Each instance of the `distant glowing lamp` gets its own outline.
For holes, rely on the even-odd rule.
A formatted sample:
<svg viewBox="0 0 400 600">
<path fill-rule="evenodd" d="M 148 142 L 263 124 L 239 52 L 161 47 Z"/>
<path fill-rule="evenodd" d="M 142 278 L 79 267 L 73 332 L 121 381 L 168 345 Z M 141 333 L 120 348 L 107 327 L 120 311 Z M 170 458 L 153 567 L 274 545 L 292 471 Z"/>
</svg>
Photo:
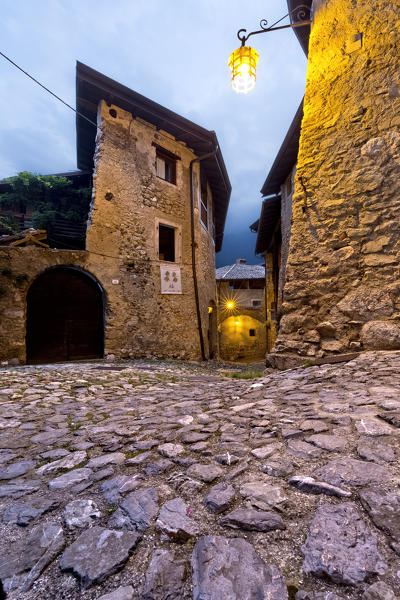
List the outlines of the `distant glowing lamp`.
<svg viewBox="0 0 400 600">
<path fill-rule="evenodd" d="M 228 63 L 232 73 L 231 84 L 233 89 L 238 93 L 246 94 L 255 87 L 256 79 L 256 69 L 259 59 L 259 54 L 254 48 L 244 45 L 250 36 L 267 32 L 283 29 L 307 26 L 311 24 L 311 1 L 307 0 L 309 4 L 300 5 L 270 26 L 265 18 L 260 21 L 260 30 L 253 31 L 246 35 L 246 29 L 239 29 L 237 36 L 241 42 L 241 47 L 238 48 L 230 55 Z M 291 23 L 287 25 L 275 26 L 289 16 Z"/>
<path fill-rule="evenodd" d="M 208 312 L 209 314 L 213 312 L 213 307 L 212 306 L 208 306 Z"/>
<path fill-rule="evenodd" d="M 225 304 L 225 305 L 228 310 L 230 310 L 234 309 L 235 305 L 235 302 L 232 300 L 227 300 Z"/>
<path fill-rule="evenodd" d="M 250 91 L 255 87 L 256 79 L 256 69 L 259 59 L 259 55 L 257 51 L 248 46 L 241 46 L 234 51 L 230 56 L 228 64 L 232 73 L 231 85 L 235 92 L 247 94 Z"/>
</svg>

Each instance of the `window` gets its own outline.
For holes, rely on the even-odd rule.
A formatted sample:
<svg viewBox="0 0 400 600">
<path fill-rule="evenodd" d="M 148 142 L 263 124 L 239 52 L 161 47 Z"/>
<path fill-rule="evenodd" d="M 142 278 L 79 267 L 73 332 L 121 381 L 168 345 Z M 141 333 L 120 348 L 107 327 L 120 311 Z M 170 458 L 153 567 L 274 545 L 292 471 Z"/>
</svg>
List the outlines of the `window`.
<svg viewBox="0 0 400 600">
<path fill-rule="evenodd" d="M 207 185 L 207 181 L 202 173 L 201 177 L 200 202 L 200 214 L 201 222 L 208 231 L 208 208 Z"/>
<path fill-rule="evenodd" d="M 172 184 L 176 184 L 176 158 L 173 157 L 173 155 L 162 149 L 156 146 L 156 176 Z"/>
<path fill-rule="evenodd" d="M 255 329 L 249 329 L 249 336 L 251 337 L 255 337 L 256 334 Z"/>
<path fill-rule="evenodd" d="M 159 260 L 171 262 L 175 262 L 175 228 L 170 226 L 164 225 L 160 223 L 158 229 L 159 227 Z"/>
<path fill-rule="evenodd" d="M 229 283 L 229 289 L 247 289 L 247 280 L 230 280 Z"/>
<path fill-rule="evenodd" d="M 249 282 L 249 288 L 252 289 L 264 289 L 265 285 L 265 280 L 263 279 L 250 279 Z"/>
<path fill-rule="evenodd" d="M 261 307 L 262 303 L 262 301 L 260 300 L 254 300 L 254 299 L 250 302 L 252 302 L 252 306 L 255 308 Z"/>
</svg>

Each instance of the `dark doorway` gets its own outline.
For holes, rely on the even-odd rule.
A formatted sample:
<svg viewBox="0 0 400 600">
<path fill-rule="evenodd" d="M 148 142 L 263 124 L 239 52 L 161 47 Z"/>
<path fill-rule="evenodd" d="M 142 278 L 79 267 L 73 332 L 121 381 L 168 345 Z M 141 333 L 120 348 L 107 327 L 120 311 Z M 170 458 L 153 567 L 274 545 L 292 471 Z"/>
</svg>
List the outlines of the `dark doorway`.
<svg viewBox="0 0 400 600">
<path fill-rule="evenodd" d="M 27 362 L 31 364 L 62 361 L 99 358 L 103 357 L 104 341 L 103 293 L 98 283 L 89 275 L 77 269 L 65 267 L 60 267 L 47 270 L 35 280 L 28 291 L 27 300 L 27 331 L 26 336 Z"/>
<path fill-rule="evenodd" d="M 214 359 L 217 355 L 217 340 L 218 336 L 217 319 L 217 312 L 215 301 L 211 300 L 208 308 L 209 314 L 208 338 L 209 346 L 209 359 Z"/>
</svg>

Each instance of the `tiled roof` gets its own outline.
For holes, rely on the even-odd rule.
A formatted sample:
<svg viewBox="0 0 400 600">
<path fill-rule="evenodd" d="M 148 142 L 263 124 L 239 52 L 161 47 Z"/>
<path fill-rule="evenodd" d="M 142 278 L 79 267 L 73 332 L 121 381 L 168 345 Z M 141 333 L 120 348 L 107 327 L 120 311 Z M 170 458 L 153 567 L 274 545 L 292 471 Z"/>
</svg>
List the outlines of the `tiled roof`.
<svg viewBox="0 0 400 600">
<path fill-rule="evenodd" d="M 261 265 L 234 264 L 221 267 L 216 270 L 216 279 L 219 280 L 252 279 L 263 279 L 265 276 L 265 267 Z"/>
</svg>

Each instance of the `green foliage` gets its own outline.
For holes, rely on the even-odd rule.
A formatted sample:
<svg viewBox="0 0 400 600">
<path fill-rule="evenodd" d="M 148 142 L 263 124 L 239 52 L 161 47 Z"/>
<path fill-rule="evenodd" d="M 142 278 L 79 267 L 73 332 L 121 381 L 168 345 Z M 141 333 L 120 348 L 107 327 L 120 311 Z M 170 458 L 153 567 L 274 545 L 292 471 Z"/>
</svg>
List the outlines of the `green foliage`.
<svg viewBox="0 0 400 600">
<path fill-rule="evenodd" d="M 10 235 L 17 232 L 18 231 L 18 227 L 14 219 L 10 216 L 8 216 L 0 215 L 0 229 L 4 234 L 9 235 Z M 1 209 L 1 205 L 0 203 L 0 207 Z"/>
<path fill-rule="evenodd" d="M 303 369 L 304 368 L 307 368 L 313 366 L 315 366 L 315 364 L 314 360 L 310 359 L 306 359 L 302 364 Z"/>
<path fill-rule="evenodd" d="M 254 370 L 250 370 L 252 371 L 235 372 L 231 372 L 226 374 L 231 378 L 236 379 L 252 379 L 264 376 L 262 371 Z"/>
<path fill-rule="evenodd" d="M 0 194 L 0 209 L 26 213 L 28 207 L 32 213 L 32 219 L 34 228 L 51 230 L 56 218 L 60 217 L 71 223 L 79 223 L 86 220 L 91 196 L 91 187 L 85 187 L 75 188 L 69 178 L 46 175 L 38 175 L 25 171 L 16 176 L 5 179 L 11 187 L 11 191 Z M 3 225 L 3 220 L 7 221 L 8 217 L 2 217 L 1 225 Z"/>
<path fill-rule="evenodd" d="M 289 585 L 287 586 L 288 596 L 288 600 L 295 600 L 295 598 L 299 588 L 294 585 Z"/>
</svg>

